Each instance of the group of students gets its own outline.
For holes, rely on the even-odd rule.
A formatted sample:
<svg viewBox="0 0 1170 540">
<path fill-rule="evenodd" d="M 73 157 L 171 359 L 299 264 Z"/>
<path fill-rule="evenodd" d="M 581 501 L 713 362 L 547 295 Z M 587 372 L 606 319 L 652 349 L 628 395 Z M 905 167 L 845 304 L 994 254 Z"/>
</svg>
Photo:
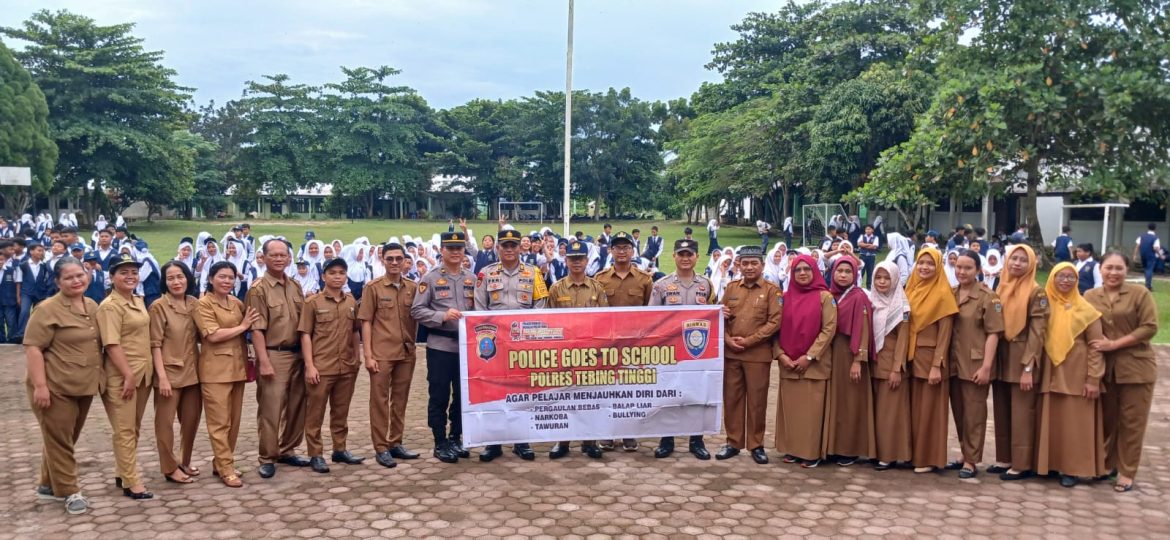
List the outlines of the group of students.
<svg viewBox="0 0 1170 540">
<path fill-rule="evenodd" d="M 637 267 L 633 236 L 622 232 L 589 243 L 585 238 L 526 237 L 508 226 L 476 248 L 465 231 L 442 233 L 437 245 L 413 240 L 369 246 L 357 240 L 324 259 L 326 245 L 307 243 L 298 250 L 282 237 L 263 236 L 256 244 L 242 227 L 232 232 L 222 257 L 215 241 L 181 245 L 175 258 L 156 271 L 164 290 L 147 305 L 141 289 L 144 262 L 130 249 L 108 260 L 109 293 L 100 305 L 86 295 L 96 274 L 75 257 L 60 257 L 52 270 L 56 293 L 33 310 L 23 340 L 28 356 L 28 393 L 45 441 L 37 497 L 64 501 L 68 513 L 85 513 L 89 503 L 80 493 L 74 449 L 94 395 L 100 396 L 113 430 L 117 483 L 131 499 L 151 498 L 136 463 L 139 425 L 152 392 L 161 471 L 169 482 L 188 483 L 201 473 L 190 461 L 201 414 L 214 452 L 213 473 L 231 488 L 244 485 L 234 464 L 245 381 L 257 380 L 260 476 L 270 479 L 278 463 L 327 472 L 320 432 L 329 407 L 334 463 L 361 463 L 346 447 L 348 411 L 357 373 L 363 365 L 371 376 L 371 435 L 379 465 L 420 457 L 401 445 L 420 322 L 437 338 L 427 348 L 429 384 L 428 422 L 436 434 L 434 455 L 446 463 L 470 456 L 460 441 L 457 354 L 441 349 L 462 309 L 511 309 L 508 298 L 531 307 L 549 305 L 545 274 L 559 260 L 568 272 L 552 283 L 565 290 L 603 291 L 608 300 L 590 306 L 723 303 L 726 331 L 725 416 L 728 444 L 714 457 L 726 460 L 746 448 L 760 464 L 768 461 L 762 446 L 771 363 L 781 369 L 775 445 L 785 462 L 814 468 L 827 458 L 847 466 L 867 457 L 880 471 L 908 463 L 918 472 L 957 468 L 961 477 L 976 476 L 982 456 L 989 387 L 995 403 L 996 457 L 989 470 L 1010 481 L 1053 472 L 1068 486 L 1116 470 L 1116 490 L 1132 490 L 1157 374 L 1150 340 L 1158 327 L 1153 300 L 1146 289 L 1125 283 L 1126 256 L 1112 252 L 1101 260 L 1103 285 L 1081 297 L 1072 265 L 1057 266 L 1044 288 L 1035 282 L 1036 257 L 1026 245 L 1010 246 L 997 291 L 980 282 L 982 258 L 970 249 L 957 254 L 954 288 L 948 283 L 941 252 L 929 247 L 913 252 L 909 276 L 894 259 L 875 265 L 871 291 L 859 286 L 861 260 L 847 251 L 819 260 L 808 254 L 784 255 L 783 275 L 756 245 L 730 255 L 728 278 L 720 285 L 693 271 L 699 244 L 689 238 L 675 241 L 676 272 L 657 278 Z M 947 461 L 948 408 L 958 425 L 961 456 Z M 690 438 L 691 454 L 710 458 L 698 435 Z M 674 438 L 662 438 L 654 455 L 670 456 Z M 419 258 L 427 261 L 417 283 L 407 278 Z M 593 458 L 614 444 L 605 441 L 584 448 Z M 355 280 L 354 264 L 380 276 Z M 303 438 L 308 441 L 309 460 L 294 455 Z M 302 282 L 318 284 L 319 294 L 305 295 Z M 499 455 L 498 446 L 479 456 L 485 462 Z M 182 429 L 177 450 L 173 430 L 176 417 Z M 523 265 L 515 275 L 508 269 L 517 255 Z M 564 457 L 568 444 L 561 443 L 551 457 Z M 525 237 L 542 251 L 521 249 Z M 491 252 L 485 267 L 476 260 Z"/>
</svg>

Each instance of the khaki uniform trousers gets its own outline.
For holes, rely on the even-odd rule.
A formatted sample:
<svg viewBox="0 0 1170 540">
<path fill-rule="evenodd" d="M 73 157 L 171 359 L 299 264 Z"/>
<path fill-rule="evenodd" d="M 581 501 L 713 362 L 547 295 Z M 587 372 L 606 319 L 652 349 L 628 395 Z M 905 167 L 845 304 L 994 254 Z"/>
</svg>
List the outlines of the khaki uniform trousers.
<svg viewBox="0 0 1170 540">
<path fill-rule="evenodd" d="M 331 440 L 333 451 L 346 451 L 346 440 L 348 432 L 347 418 L 356 382 L 357 372 L 341 375 L 321 375 L 318 384 L 306 384 L 307 399 L 304 431 L 309 457 L 323 456 L 323 448 L 321 431 L 327 404 L 329 408 Z"/>
<path fill-rule="evenodd" d="M 117 476 L 127 488 L 143 484 L 137 461 L 137 452 L 142 418 L 151 394 L 151 380 L 145 377 L 143 383 L 136 388 L 134 396 L 128 400 L 123 400 L 121 396 L 121 385 L 108 385 L 101 397 L 111 426 L 113 447 Z"/>
<path fill-rule="evenodd" d="M 1010 463 L 1013 469 L 1021 472 L 1034 470 L 1036 453 L 1037 421 L 1039 410 L 1039 377 L 1035 377 L 1036 383 L 1030 391 L 1021 391 L 1019 383 L 1011 383 L 1003 381 L 992 381 L 992 385 L 996 454 L 995 461 L 1002 463 Z"/>
<path fill-rule="evenodd" d="M 766 427 L 767 405 L 770 376 L 771 362 L 746 362 L 726 358 L 724 374 L 724 423 L 727 436 L 727 444 L 738 449 L 754 449 L 763 446 Z"/>
<path fill-rule="evenodd" d="M 42 455 L 39 485 L 46 485 L 51 487 L 55 496 L 66 497 L 80 491 L 77 462 L 74 453 L 74 447 L 84 425 L 94 396 L 64 396 L 50 391 L 50 407 L 43 409 L 32 404 L 33 412 L 40 426 L 42 437 Z M 28 385 L 29 402 L 31 406 L 34 388 Z"/>
<path fill-rule="evenodd" d="M 244 381 L 224 383 L 202 383 L 198 385 L 201 391 L 207 430 L 214 457 L 213 464 L 214 470 L 222 476 L 230 476 L 234 474 L 234 456 L 240 428 L 245 385 Z"/>
<path fill-rule="evenodd" d="M 259 460 L 261 464 L 276 462 L 280 457 L 294 454 L 304 437 L 305 415 L 305 389 L 303 360 L 299 353 L 280 351 L 268 351 L 268 355 L 275 372 L 273 377 L 258 377 L 257 382 Z"/>
<path fill-rule="evenodd" d="M 1107 470 L 1117 469 L 1118 473 L 1132 479 L 1136 476 L 1141 460 L 1142 447 L 1153 399 L 1154 383 L 1126 384 L 1115 383 L 1106 385 L 1105 392 L 1101 394 L 1106 458 L 1105 465 Z"/>
<path fill-rule="evenodd" d="M 991 385 L 981 385 L 956 377 L 949 377 L 950 401 L 963 461 L 978 464 L 982 461 L 985 443 L 987 419 L 987 399 Z"/>
<path fill-rule="evenodd" d="M 381 453 L 401 444 L 404 432 L 406 411 L 410 388 L 416 362 L 412 359 L 392 362 L 378 362 L 379 372 L 370 375 L 371 383 L 369 409 L 371 438 L 376 453 Z"/>
<path fill-rule="evenodd" d="M 158 448 L 160 467 L 164 475 L 169 475 L 175 472 L 179 465 L 189 466 L 192 458 L 194 440 L 197 433 L 202 412 L 202 394 L 199 383 L 173 389 L 170 397 L 163 397 L 156 387 L 154 391 L 155 414 L 154 423 L 156 442 Z M 176 459 L 174 449 L 174 422 L 177 415 L 180 426 L 181 447 L 180 445 L 181 460 Z"/>
</svg>

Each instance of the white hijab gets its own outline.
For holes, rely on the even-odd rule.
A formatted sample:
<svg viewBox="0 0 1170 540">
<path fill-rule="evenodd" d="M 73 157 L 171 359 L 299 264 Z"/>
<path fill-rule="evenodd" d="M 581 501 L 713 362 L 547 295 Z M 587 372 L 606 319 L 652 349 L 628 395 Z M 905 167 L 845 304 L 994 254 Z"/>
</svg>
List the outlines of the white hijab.
<svg viewBox="0 0 1170 540">
<path fill-rule="evenodd" d="M 101 230 L 107 227 L 108 223 L 104 215 L 99 215 L 98 219 L 96 220 L 94 225 L 96 230 Z"/>
<path fill-rule="evenodd" d="M 982 265 L 984 274 L 989 280 L 999 276 L 1003 269 L 1004 265 L 1003 257 L 999 250 L 995 249 L 989 249 L 986 256 L 983 257 Z M 997 261 L 994 264 L 990 262 L 993 255 Z"/>
<path fill-rule="evenodd" d="M 785 242 L 778 242 L 768 253 L 765 258 L 764 271 L 763 275 L 764 279 L 778 286 L 782 287 L 787 278 L 787 271 L 788 259 L 786 254 L 787 248 Z M 783 249 L 785 253 L 781 257 L 780 262 L 774 262 L 774 257 Z"/>
<path fill-rule="evenodd" d="M 955 269 L 954 264 L 950 262 L 950 257 L 953 253 L 956 257 L 959 253 L 959 249 L 953 249 L 946 252 L 943 259 L 945 272 L 949 283 L 949 286 L 953 288 L 959 285 L 958 279 L 955 274 Z"/>
<path fill-rule="evenodd" d="M 364 250 L 365 246 L 360 244 L 350 244 L 342 248 L 340 256 L 347 264 L 347 276 L 349 280 L 361 283 L 367 282 L 369 278 L 368 271 L 364 262 Z"/>
<path fill-rule="evenodd" d="M 906 318 L 905 314 L 909 312 L 910 306 L 903 288 L 899 285 L 900 277 L 900 270 L 897 264 L 887 260 L 877 264 L 874 273 L 885 269 L 890 276 L 892 283 L 891 290 L 884 294 L 877 292 L 876 287 L 867 292 L 873 306 L 872 316 L 875 346 L 878 351 L 882 349 L 886 336 L 894 330 Z"/>
</svg>

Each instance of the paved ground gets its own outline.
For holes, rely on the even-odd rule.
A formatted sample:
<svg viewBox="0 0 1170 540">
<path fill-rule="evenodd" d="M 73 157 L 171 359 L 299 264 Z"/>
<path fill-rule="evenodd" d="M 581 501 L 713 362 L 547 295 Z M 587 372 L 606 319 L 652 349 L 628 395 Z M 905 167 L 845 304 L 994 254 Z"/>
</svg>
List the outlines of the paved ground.
<svg viewBox="0 0 1170 540">
<path fill-rule="evenodd" d="M 24 356 L 17 347 L 0 346 L 0 363 L 11 367 L 0 375 L 0 454 L 8 458 L 0 473 L 0 538 L 52 538 L 143 537 L 172 538 L 291 537 L 592 537 L 632 536 L 684 538 L 704 536 L 938 536 L 1167 537 L 1170 533 L 1170 464 L 1165 447 L 1170 440 L 1170 391 L 1165 383 L 1159 386 L 1137 491 L 1117 495 L 1105 483 L 1064 489 L 1051 480 L 1006 484 L 986 474 L 964 482 L 951 475 L 916 475 L 904 470 L 877 472 L 866 466 L 803 469 L 774 462 L 758 467 L 745 454 L 728 462 L 698 462 L 685 453 L 664 461 L 653 459 L 649 441 L 636 454 L 612 453 L 599 462 L 578 454 L 553 464 L 546 459 L 547 445 L 538 445 L 539 458 L 525 463 L 509 453 L 490 465 L 469 460 L 450 466 L 428 457 L 387 470 L 373 463 L 357 466 L 334 465 L 330 476 L 281 466 L 275 479 L 261 480 L 255 473 L 256 445 L 254 387 L 249 385 L 238 455 L 246 486 L 233 491 L 210 477 L 209 444 L 201 437 L 196 444 L 197 463 L 206 473 L 192 486 L 163 483 L 155 451 L 150 411 L 145 419 L 139 460 L 158 499 L 145 502 L 126 500 L 112 484 L 113 466 L 108 424 L 100 404 L 95 404 L 79 445 L 83 490 L 92 503 L 88 515 L 68 517 L 59 503 L 35 501 L 33 490 L 39 465 L 40 437 L 24 391 Z M 425 363 L 420 362 L 408 412 L 407 445 L 429 455 L 430 439 L 425 423 Z M 351 451 L 371 457 L 367 420 L 368 380 L 362 375 L 351 417 Z M 1163 381 L 1170 375 L 1170 348 L 1160 351 Z M 707 445 L 714 451 L 722 442 L 721 437 L 710 436 Z"/>
</svg>

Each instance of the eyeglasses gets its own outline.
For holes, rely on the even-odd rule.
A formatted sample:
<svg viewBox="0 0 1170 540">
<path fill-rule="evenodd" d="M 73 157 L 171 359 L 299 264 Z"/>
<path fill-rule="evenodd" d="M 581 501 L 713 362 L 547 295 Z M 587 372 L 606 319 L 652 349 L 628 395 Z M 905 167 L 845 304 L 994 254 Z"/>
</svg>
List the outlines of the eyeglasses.
<svg viewBox="0 0 1170 540">
<path fill-rule="evenodd" d="M 1061 273 L 1054 277 L 1055 281 L 1060 282 L 1074 282 L 1078 281 L 1078 277 L 1075 274 L 1071 275 L 1065 273 Z"/>
<path fill-rule="evenodd" d="M 812 273 L 812 269 L 809 267 L 798 267 L 793 270 L 793 273 L 799 274 L 800 273 Z"/>
</svg>

